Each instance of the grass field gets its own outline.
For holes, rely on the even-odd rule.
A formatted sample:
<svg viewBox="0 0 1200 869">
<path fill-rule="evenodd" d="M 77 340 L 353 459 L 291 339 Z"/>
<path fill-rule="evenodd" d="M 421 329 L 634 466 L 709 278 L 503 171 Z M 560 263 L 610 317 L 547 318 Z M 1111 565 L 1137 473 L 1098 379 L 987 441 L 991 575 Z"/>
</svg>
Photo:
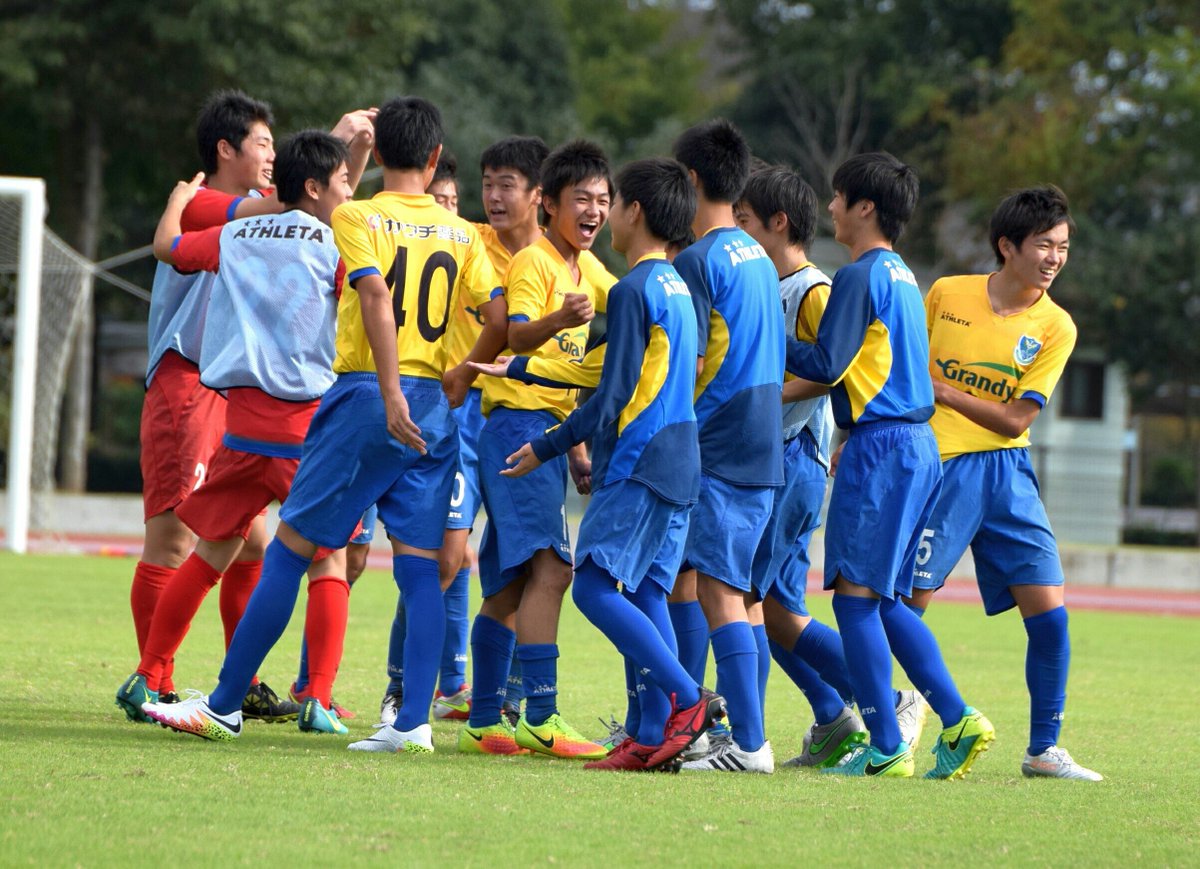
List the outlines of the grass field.
<svg viewBox="0 0 1200 869">
<path fill-rule="evenodd" d="M 0 563 L 0 864 L 105 865 L 169 861 L 178 863 L 484 865 L 729 865 L 998 863 L 1194 865 L 1200 858 L 1200 775 L 1187 759 L 1196 744 L 1190 728 L 1200 707 L 1200 648 L 1196 620 L 1088 612 L 1071 614 L 1074 651 L 1064 746 L 1107 777 L 1101 784 L 1024 780 L 1018 772 L 1027 733 L 1023 630 L 1015 613 L 988 620 L 977 607 L 940 603 L 928 615 L 966 698 L 994 721 L 999 737 L 965 782 L 846 780 L 786 768 L 772 776 L 595 774 L 566 761 L 457 755 L 455 724 L 435 723 L 436 754 L 424 756 L 359 755 L 345 750 L 348 739 L 301 734 L 293 726 L 250 723 L 237 743 L 217 745 L 126 720 L 113 703 L 114 691 L 137 663 L 128 600 L 131 560 L 2 554 Z M 354 739 L 369 733 L 382 691 L 386 637 L 395 594 L 390 577 L 370 571 L 356 587 L 337 696 L 360 716 L 349 723 Z M 560 709 L 583 732 L 599 733 L 598 717 L 624 710 L 619 658 L 569 604 L 560 635 Z M 211 690 L 222 653 L 215 601 L 209 601 L 179 655 L 177 685 Z M 795 753 L 811 715 L 801 696 L 776 669 L 768 696 L 767 729 L 779 762 Z M 268 682 L 284 691 L 293 676 L 302 618 L 298 617 L 261 672 Z M 931 715 L 918 757 L 918 774 L 929 767 L 937 726 Z M 817 597 L 813 614 L 829 619 L 828 597 Z"/>
</svg>

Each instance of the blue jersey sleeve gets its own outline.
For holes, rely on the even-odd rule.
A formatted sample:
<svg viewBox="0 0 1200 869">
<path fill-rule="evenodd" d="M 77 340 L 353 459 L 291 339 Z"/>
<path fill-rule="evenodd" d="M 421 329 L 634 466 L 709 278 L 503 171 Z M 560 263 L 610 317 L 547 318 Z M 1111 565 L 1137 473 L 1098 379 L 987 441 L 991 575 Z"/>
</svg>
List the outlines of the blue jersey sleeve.
<svg viewBox="0 0 1200 869">
<path fill-rule="evenodd" d="M 711 290 L 703 270 L 704 258 L 697 256 L 687 256 L 679 255 L 673 264 L 676 270 L 684 280 L 688 287 L 695 312 L 698 330 L 698 356 L 705 356 L 706 352 L 712 303 Z"/>
<path fill-rule="evenodd" d="M 563 423 L 532 442 L 533 451 L 542 462 L 566 453 L 572 446 L 583 441 L 615 420 L 632 399 L 640 377 L 649 336 L 649 315 L 643 295 L 630 287 L 618 284 L 610 295 L 608 302 L 607 350 L 598 387 L 594 395 L 566 418 Z"/>
<path fill-rule="evenodd" d="M 844 268 L 833 280 L 827 306 L 821 317 L 815 343 L 799 341 L 792 335 L 787 335 L 786 358 L 786 370 L 798 377 L 826 385 L 835 385 L 842 379 L 862 348 L 867 331 L 875 316 L 867 273 L 854 269 L 847 280 L 843 278 Z"/>
</svg>

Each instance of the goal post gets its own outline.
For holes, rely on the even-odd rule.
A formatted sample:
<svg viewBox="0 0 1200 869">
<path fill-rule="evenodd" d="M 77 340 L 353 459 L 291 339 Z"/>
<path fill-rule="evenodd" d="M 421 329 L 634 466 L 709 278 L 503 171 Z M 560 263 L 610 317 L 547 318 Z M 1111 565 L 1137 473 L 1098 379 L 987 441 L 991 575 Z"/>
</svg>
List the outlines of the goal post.
<svg viewBox="0 0 1200 869">
<path fill-rule="evenodd" d="M 16 299 L 15 324 L 12 351 L 12 380 L 7 479 L 6 529 L 5 546 L 13 552 L 24 553 L 27 548 L 30 516 L 35 402 L 43 247 L 46 200 L 44 179 L 36 178 L 0 177 L 0 196 L 20 199 L 20 228 L 16 262 L 0 264 L 5 268 L 16 266 Z"/>
</svg>

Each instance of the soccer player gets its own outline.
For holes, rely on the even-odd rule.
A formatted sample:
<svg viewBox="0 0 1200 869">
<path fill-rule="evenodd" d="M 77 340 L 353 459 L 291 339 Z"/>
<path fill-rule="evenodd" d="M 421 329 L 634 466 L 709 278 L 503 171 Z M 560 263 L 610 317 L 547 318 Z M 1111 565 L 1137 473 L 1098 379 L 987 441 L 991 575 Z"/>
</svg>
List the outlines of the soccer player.
<svg viewBox="0 0 1200 869">
<path fill-rule="evenodd" d="M 231 739 L 241 732 L 241 714 L 234 699 L 286 627 L 302 577 L 318 547 L 344 546 L 369 505 L 375 503 L 391 536 L 395 578 L 408 603 L 404 701 L 394 724 L 351 746 L 353 750 L 427 752 L 434 750 L 428 719 L 444 632 L 444 613 L 436 563 L 457 462 L 457 429 L 442 387 L 446 356 L 444 337 L 458 292 L 469 292 L 479 305 L 489 301 L 496 282 L 475 228 L 441 208 L 425 191 L 442 150 L 441 114 L 428 100 L 400 96 L 381 107 L 375 121 L 375 158 L 384 168 L 384 190 L 368 201 L 343 203 L 333 214 L 334 237 L 348 273 L 339 308 L 334 371 L 338 376 L 313 419 L 291 493 L 283 507 L 278 534 L 268 548 L 261 579 L 232 642 L 215 692 L 172 706 L 146 704 L 146 712 L 169 727 L 215 739 Z"/>
<path fill-rule="evenodd" d="M 142 715 L 138 697 L 154 702 L 164 669 L 180 645 L 201 602 L 238 553 L 260 511 L 273 500 L 285 501 L 297 465 L 304 436 L 321 396 L 332 381 L 333 335 L 339 277 L 337 252 L 328 223 L 335 208 L 350 199 L 346 145 L 329 134 L 311 131 L 294 135 L 280 149 L 277 164 L 278 197 L 289 209 L 282 214 L 238 220 L 202 231 L 180 234 L 180 216 L 197 191 L 202 175 L 174 190 L 155 236 L 155 255 L 183 271 L 204 270 L 217 272 L 207 312 L 200 369 L 203 384 L 228 395 L 227 428 L 206 481 L 176 509 L 179 519 L 200 538 L 195 551 L 172 577 L 159 599 L 139 667 L 116 695 L 131 717 Z M 313 567 L 307 633 L 313 637 L 313 694 L 322 700 L 320 708 L 303 708 L 300 729 L 347 732 L 328 711 L 333 676 L 340 656 L 346 618 L 344 560 L 327 553 Z"/>
<path fill-rule="evenodd" d="M 914 754 L 899 731 L 891 683 L 893 654 L 944 723 L 944 729 L 934 749 L 937 762 L 926 778 L 961 778 L 996 735 L 990 721 L 963 702 L 929 627 L 899 599 L 910 593 L 917 546 L 941 487 L 941 464 L 929 419 L 933 412 L 933 393 L 928 371 L 928 345 L 920 293 L 912 273 L 893 249 L 917 202 L 918 182 L 915 170 L 882 151 L 851 157 L 835 171 L 830 207 L 837 241 L 849 249 L 853 262 L 836 272 L 815 343 L 787 340 L 787 369 L 796 376 L 830 386 L 836 424 L 850 432 L 838 466 L 827 518 L 824 587 L 834 589 L 833 608 L 842 638 L 853 692 L 870 736 L 870 746 L 858 746 L 841 764 L 826 771 L 849 775 L 913 776 Z"/>
<path fill-rule="evenodd" d="M 471 634 L 474 693 L 469 725 L 460 736 L 460 750 L 488 754 L 517 754 L 529 750 L 561 757 L 595 759 L 605 756 L 604 748 L 583 738 L 557 713 L 557 632 L 562 600 L 571 579 L 571 555 L 565 518 L 565 489 L 569 463 L 560 456 L 522 477 L 500 476 L 512 454 L 566 417 L 574 405 L 573 393 L 492 378 L 483 385 L 482 407 L 486 420 L 479 437 L 479 464 L 483 500 L 488 519 L 480 551 L 480 570 L 484 599 Z M 599 146 L 578 139 L 556 148 L 541 165 L 542 204 L 547 217 L 546 234 L 514 256 L 505 283 L 510 350 L 550 358 L 583 358 L 593 312 L 604 309 L 608 286 L 597 286 L 582 263 L 608 215 L 612 187 L 608 162 Z M 522 671 L 526 708 L 514 731 L 502 718 L 501 703 L 515 646 Z M 572 473 L 580 479 L 591 473 L 582 444 L 571 451 Z"/>
<path fill-rule="evenodd" d="M 698 322 L 700 368 L 695 393 L 702 468 L 699 499 L 692 511 L 684 563 L 697 571 L 697 594 L 709 628 L 717 669 L 717 691 L 727 700 L 733 740 L 713 745 L 707 755 L 684 764 L 684 769 L 773 773 L 774 756 L 764 734 L 761 685 L 771 664 L 760 609 L 751 589 L 752 561 L 773 507 L 774 489 L 782 485 L 782 400 L 784 329 L 780 303 L 778 274 L 762 246 L 736 226 L 732 210 L 749 176 L 750 150 L 740 132 L 727 120 L 716 119 L 684 131 L 673 148 L 697 191 L 698 205 L 692 227 L 698 240 L 675 257 L 674 265 L 689 287 Z"/>
<path fill-rule="evenodd" d="M 1061 562 L 1028 455 L 1029 428 L 1052 394 L 1077 339 L 1072 317 L 1051 299 L 1048 289 L 1066 263 L 1073 226 L 1066 195 L 1055 186 L 1022 189 L 1004 199 L 991 217 L 990 237 L 999 270 L 990 274 L 947 277 L 935 282 L 925 301 L 935 405 L 931 423 L 940 449 L 944 479 L 941 494 L 918 547 L 911 604 L 923 613 L 967 547 L 971 548 L 985 613 L 992 616 L 1017 606 L 1027 631 L 1026 681 L 1030 695 L 1030 739 L 1021 768 L 1024 775 L 1099 781 L 1103 776 L 1078 764 L 1058 743 L 1064 711 L 1070 651 Z"/>
<path fill-rule="evenodd" d="M 438 163 L 434 177 L 426 191 L 434 197 L 436 203 L 457 215 L 458 209 L 457 159 L 451 154 L 444 152 Z"/>
<path fill-rule="evenodd" d="M 697 327 L 688 287 L 666 260 L 667 241 L 681 236 L 694 217 L 696 196 L 684 168 L 673 160 L 655 159 L 629 163 L 617 176 L 611 223 L 614 249 L 624 254 L 631 271 L 611 289 L 608 301 L 607 347 L 597 393 L 561 423 L 508 457 L 515 466 L 501 473 L 520 478 L 589 437 L 594 437 L 592 497 L 580 528 L 573 597 L 582 612 L 610 639 L 647 683 L 640 698 L 640 720 L 637 733 L 585 768 L 609 770 L 648 770 L 671 761 L 723 713 L 723 699 L 697 685 L 678 661 L 665 600 L 683 555 L 688 512 L 699 491 L 700 455 L 693 404 Z M 508 365 L 508 375 L 523 379 L 527 359 L 519 356 Z"/>
<path fill-rule="evenodd" d="M 783 388 L 784 485 L 776 490 L 771 516 L 753 561 L 752 578 L 755 594 L 761 601 L 771 655 L 807 698 L 816 718 L 804 737 L 802 753 L 784 765 L 822 767 L 832 766 L 867 737 L 864 725 L 852 708 L 854 701 L 839 634 L 810 615 L 805 602 L 810 540 L 819 522 L 829 468 L 833 424 L 827 388 L 787 375 Z M 830 293 L 830 279 L 808 259 L 807 251 L 816 236 L 817 198 L 811 187 L 795 172 L 785 167 L 768 167 L 752 174 L 735 210 L 738 223 L 767 253 L 778 272 L 787 335 L 813 343 Z"/>
</svg>

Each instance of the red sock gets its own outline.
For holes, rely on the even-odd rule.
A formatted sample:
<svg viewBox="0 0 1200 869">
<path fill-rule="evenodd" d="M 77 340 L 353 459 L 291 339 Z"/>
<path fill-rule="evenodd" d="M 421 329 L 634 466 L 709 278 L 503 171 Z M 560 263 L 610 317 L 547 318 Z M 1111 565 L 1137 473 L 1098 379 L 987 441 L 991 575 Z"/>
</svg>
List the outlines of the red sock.
<svg viewBox="0 0 1200 869">
<path fill-rule="evenodd" d="M 130 603 L 134 623 L 139 655 L 143 652 L 154 614 L 154 610 L 161 592 L 175 572 L 174 568 L 139 561 L 136 566 L 130 593 Z"/>
<path fill-rule="evenodd" d="M 332 576 L 322 576 L 309 581 L 305 628 L 308 652 L 308 668 L 309 680 L 305 694 L 316 698 L 324 708 L 330 708 L 333 682 L 341 659 L 348 615 L 349 585 L 344 579 Z"/>
<path fill-rule="evenodd" d="M 151 690 L 162 690 L 161 683 L 164 671 L 188 632 L 192 620 L 207 594 L 220 578 L 220 574 L 194 552 L 174 574 L 160 595 L 138 670 L 145 677 Z"/>
</svg>

